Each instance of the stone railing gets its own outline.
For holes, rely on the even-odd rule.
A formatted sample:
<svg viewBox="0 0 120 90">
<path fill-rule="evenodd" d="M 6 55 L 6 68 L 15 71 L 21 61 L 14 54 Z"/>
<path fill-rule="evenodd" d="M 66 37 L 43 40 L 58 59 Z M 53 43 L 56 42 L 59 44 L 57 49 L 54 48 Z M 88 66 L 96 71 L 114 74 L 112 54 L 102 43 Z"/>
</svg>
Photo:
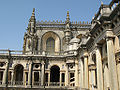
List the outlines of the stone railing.
<svg viewBox="0 0 120 90">
<path fill-rule="evenodd" d="M 8 85 L 12 85 L 12 82 L 10 81 L 8 81 Z"/>
<path fill-rule="evenodd" d="M 61 82 L 61 85 L 60 82 L 49 82 L 51 83 L 45 82 L 45 86 L 65 86 L 65 82 Z"/>
<path fill-rule="evenodd" d="M 40 86 L 41 84 L 41 82 L 39 81 L 34 81 L 34 84 L 32 85 L 36 86 Z"/>
<path fill-rule="evenodd" d="M 50 82 L 50 85 L 48 86 L 60 86 L 60 82 Z"/>
<path fill-rule="evenodd" d="M 73 87 L 75 86 L 75 81 L 71 82 L 70 81 L 70 86 Z"/>
<path fill-rule="evenodd" d="M 60 21 L 56 20 L 58 21 L 52 20 L 54 21 L 37 21 L 36 26 L 37 27 L 46 27 L 44 28 L 48 27 L 46 28 L 50 27 L 51 29 L 51 27 L 56 28 L 65 28 L 66 24 L 65 21 Z M 72 22 L 74 21 L 70 22 L 71 24 L 71 28 L 90 28 L 91 24 L 91 23 L 83 21 L 84 22 L 78 21 L 80 22 L 76 21 Z"/>
<path fill-rule="evenodd" d="M 43 21 L 37 21 L 37 24 L 41 25 L 44 24 L 65 24 L 65 21 L 59 20 L 61 21 L 56 20 L 55 22 L 55 20 L 51 21 L 45 21 L 41 20 Z M 87 22 L 83 21 L 84 22 L 78 21 L 72 21 L 71 24 L 79 24 L 79 25 L 83 24 L 81 25 L 86 24 L 86 25 L 91 23 Z"/>
<path fill-rule="evenodd" d="M 23 85 L 23 81 L 16 81 L 15 80 L 14 85 Z"/>
<path fill-rule="evenodd" d="M 2 50 L 1 48 L 0 53 L 0 55 L 6 55 L 15 54 L 19 55 L 23 53 L 22 51 L 12 50 L 8 50 L 10 49 Z"/>
<path fill-rule="evenodd" d="M 13 50 L 5 49 L 7 50 L 0 50 L 0 55 L 33 55 L 33 53 L 34 52 L 29 51 L 25 51 L 23 54 L 23 51 Z M 51 53 L 44 51 L 36 51 L 34 54 L 35 55 L 63 55 L 65 53 L 61 52 L 55 52 Z"/>
<path fill-rule="evenodd" d="M 65 86 L 65 82 L 61 82 L 61 86 Z"/>
</svg>

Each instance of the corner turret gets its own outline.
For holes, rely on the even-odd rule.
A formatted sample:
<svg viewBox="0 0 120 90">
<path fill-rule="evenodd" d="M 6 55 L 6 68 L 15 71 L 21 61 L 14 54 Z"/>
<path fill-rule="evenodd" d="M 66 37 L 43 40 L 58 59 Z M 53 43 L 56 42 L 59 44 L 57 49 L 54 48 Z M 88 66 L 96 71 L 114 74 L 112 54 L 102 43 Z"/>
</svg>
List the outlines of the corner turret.
<svg viewBox="0 0 120 90">
<path fill-rule="evenodd" d="M 66 44 L 68 44 L 72 36 L 72 34 L 70 26 L 71 22 L 70 23 L 69 11 L 67 11 L 67 16 L 65 24 L 66 24 L 64 32 L 64 37 Z"/>
</svg>

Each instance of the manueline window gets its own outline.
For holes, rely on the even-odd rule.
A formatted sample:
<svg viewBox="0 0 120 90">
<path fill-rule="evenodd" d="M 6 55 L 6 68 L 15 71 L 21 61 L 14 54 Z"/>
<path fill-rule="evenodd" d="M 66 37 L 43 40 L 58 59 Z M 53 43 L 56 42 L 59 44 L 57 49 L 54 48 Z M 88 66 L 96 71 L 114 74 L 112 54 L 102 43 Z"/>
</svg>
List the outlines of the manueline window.
<svg viewBox="0 0 120 90">
<path fill-rule="evenodd" d="M 48 54 L 54 54 L 55 50 L 55 40 L 51 37 L 47 39 L 46 44 L 46 50 Z"/>
</svg>

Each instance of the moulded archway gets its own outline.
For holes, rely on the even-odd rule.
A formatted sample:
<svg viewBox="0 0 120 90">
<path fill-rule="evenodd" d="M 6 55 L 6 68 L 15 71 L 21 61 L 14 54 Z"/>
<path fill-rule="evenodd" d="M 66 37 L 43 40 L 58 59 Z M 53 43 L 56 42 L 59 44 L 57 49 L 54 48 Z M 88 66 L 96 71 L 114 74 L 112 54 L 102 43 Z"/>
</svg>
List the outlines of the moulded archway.
<svg viewBox="0 0 120 90">
<path fill-rule="evenodd" d="M 47 32 L 43 35 L 41 40 L 42 42 L 42 50 L 45 51 L 46 51 L 47 47 L 46 49 L 47 45 L 46 44 L 48 43 L 46 43 L 49 38 L 52 38 L 54 40 L 55 44 L 54 43 L 55 47 L 54 45 L 55 51 L 56 52 L 60 52 L 60 44 L 61 46 L 60 38 L 57 34 L 51 31 Z"/>
<path fill-rule="evenodd" d="M 51 67 L 50 72 L 50 82 L 59 82 L 60 76 L 60 68 L 56 65 L 55 65 Z"/>
</svg>

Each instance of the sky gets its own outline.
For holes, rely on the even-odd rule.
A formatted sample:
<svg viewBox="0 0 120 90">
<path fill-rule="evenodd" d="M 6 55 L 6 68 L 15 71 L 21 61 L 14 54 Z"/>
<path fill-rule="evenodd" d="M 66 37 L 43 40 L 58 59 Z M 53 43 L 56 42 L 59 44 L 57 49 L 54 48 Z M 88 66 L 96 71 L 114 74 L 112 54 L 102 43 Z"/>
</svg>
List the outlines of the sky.
<svg viewBox="0 0 120 90">
<path fill-rule="evenodd" d="M 23 40 L 24 34 L 28 25 L 28 22 L 32 14 L 33 8 L 35 8 L 35 12 L 36 20 L 39 21 L 44 20 L 42 21 L 48 20 L 46 21 L 52 20 L 50 21 L 56 20 L 60 20 L 65 21 L 67 12 L 68 10 L 70 14 L 70 20 L 73 21 L 80 21 L 91 22 L 92 18 L 98 10 L 101 4 L 100 0 L 0 0 L 0 49 L 5 49 L 18 50 L 22 50 L 23 44 Z M 108 4 L 112 1 L 110 0 L 102 0 L 104 4 Z"/>
</svg>

